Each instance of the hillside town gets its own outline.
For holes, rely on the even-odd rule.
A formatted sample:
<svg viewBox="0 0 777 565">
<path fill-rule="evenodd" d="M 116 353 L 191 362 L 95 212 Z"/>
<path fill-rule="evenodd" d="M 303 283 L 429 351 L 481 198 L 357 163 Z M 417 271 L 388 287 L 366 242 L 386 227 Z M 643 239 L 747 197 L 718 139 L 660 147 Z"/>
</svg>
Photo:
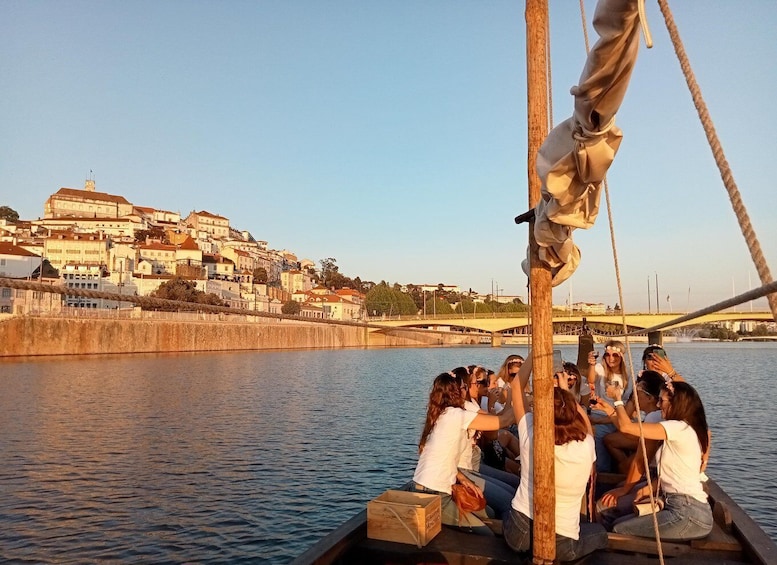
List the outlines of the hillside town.
<svg viewBox="0 0 777 565">
<path fill-rule="evenodd" d="M 120 295 L 151 295 L 163 284 L 177 277 L 191 282 L 203 293 L 215 295 L 223 304 L 232 308 L 280 314 L 283 304 L 293 300 L 299 303 L 298 315 L 307 318 L 325 318 L 337 320 L 357 320 L 362 317 L 364 294 L 350 288 L 330 289 L 315 284 L 316 270 L 314 261 L 298 258 L 292 251 L 269 249 L 267 241 L 257 240 L 248 231 L 236 229 L 225 216 L 203 210 L 190 212 L 185 218 L 179 213 L 131 203 L 125 197 L 97 191 L 95 180 L 86 180 L 83 189 L 61 188 L 45 201 L 43 218 L 32 221 L 0 219 L 0 277 L 25 279 Z M 4 288 L 0 291 L 0 312 L 20 315 L 57 311 L 63 308 L 113 309 L 131 305 L 121 301 L 70 295 L 62 295 Z"/>
</svg>

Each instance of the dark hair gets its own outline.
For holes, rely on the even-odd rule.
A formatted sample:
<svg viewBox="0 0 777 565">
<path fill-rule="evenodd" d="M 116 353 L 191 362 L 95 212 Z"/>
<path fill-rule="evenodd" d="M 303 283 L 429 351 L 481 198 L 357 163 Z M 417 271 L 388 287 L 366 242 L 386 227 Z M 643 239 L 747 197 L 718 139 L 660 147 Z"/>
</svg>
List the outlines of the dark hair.
<svg viewBox="0 0 777 565">
<path fill-rule="evenodd" d="M 649 370 L 646 370 L 641 373 L 637 380 L 637 384 L 642 383 L 645 390 L 652 397 L 657 399 L 663 386 L 666 382 L 663 376 L 657 372 Z"/>
<path fill-rule="evenodd" d="M 687 383 L 682 381 L 674 381 L 663 385 L 663 389 L 666 390 L 671 400 L 667 415 L 667 419 L 684 421 L 695 430 L 703 454 L 707 451 L 709 438 L 705 410 L 700 397 L 695 389 Z"/>
<path fill-rule="evenodd" d="M 578 377 L 579 380 L 581 378 L 581 374 L 576 364 L 569 362 L 563 362 L 563 370 Z"/>
<path fill-rule="evenodd" d="M 419 443 L 419 454 L 423 451 L 427 438 L 436 424 L 437 420 L 444 410 L 449 407 L 462 407 L 464 402 L 460 387 L 463 381 L 449 373 L 441 373 L 434 379 L 430 393 L 425 424 L 421 436 Z"/>
<path fill-rule="evenodd" d="M 649 355 L 653 354 L 655 351 L 660 350 L 665 352 L 663 346 L 652 344 L 644 349 L 642 356 L 642 361 L 644 365 Z"/>
<path fill-rule="evenodd" d="M 587 427 L 577 407 L 578 405 L 576 400 L 570 392 L 557 387 L 554 390 L 554 433 L 555 445 L 563 445 L 571 441 L 580 441 L 585 440 L 587 433 Z"/>
</svg>

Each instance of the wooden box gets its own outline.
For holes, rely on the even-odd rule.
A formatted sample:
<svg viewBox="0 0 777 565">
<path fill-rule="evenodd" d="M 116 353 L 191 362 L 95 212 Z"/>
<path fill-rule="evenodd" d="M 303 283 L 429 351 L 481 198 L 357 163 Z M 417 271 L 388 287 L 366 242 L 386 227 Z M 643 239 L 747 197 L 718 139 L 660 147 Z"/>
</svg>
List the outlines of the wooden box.
<svg viewBox="0 0 777 565">
<path fill-rule="evenodd" d="M 441 496 L 433 494 L 392 490 L 388 490 L 367 504 L 367 538 L 417 545 L 419 548 L 424 546 L 441 531 Z"/>
</svg>

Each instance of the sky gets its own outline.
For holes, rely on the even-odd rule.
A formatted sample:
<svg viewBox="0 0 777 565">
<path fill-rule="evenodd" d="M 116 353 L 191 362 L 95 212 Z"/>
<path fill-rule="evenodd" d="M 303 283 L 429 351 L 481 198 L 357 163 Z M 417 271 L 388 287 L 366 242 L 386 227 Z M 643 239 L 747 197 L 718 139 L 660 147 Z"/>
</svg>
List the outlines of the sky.
<svg viewBox="0 0 777 565">
<path fill-rule="evenodd" d="M 274 0 L 136 0 L 0 0 L 0 204 L 14 208 L 24 220 L 42 217 L 45 199 L 62 187 L 81 188 L 91 175 L 99 191 L 122 195 L 134 204 L 181 212 L 205 210 L 228 218 L 232 226 L 308 260 L 335 258 L 342 274 L 376 282 L 459 285 L 463 290 L 525 296 L 527 280 L 520 267 L 528 241 L 526 224 L 516 227 L 512 218 L 528 209 L 524 3 L 518 0 Z M 661 311 L 693 311 L 758 286 L 758 277 L 691 100 L 656 2 L 646 3 L 655 46 L 648 50 L 643 46 L 617 122 L 625 137 L 608 177 L 624 309 L 635 311 Z M 689 0 L 670 2 L 682 39 L 772 274 L 777 270 L 777 195 L 769 164 L 775 160 L 777 113 L 771 105 L 777 85 L 777 3 L 769 0 Z M 583 254 L 575 276 L 555 289 L 553 301 L 620 303 L 605 200 L 595 227 L 574 236 Z M 578 1 L 550 0 L 553 117 L 556 124 L 572 114 L 571 87 L 577 84 L 586 56 Z M 595 2 L 585 1 L 590 39 L 597 39 L 591 24 Z M 764 299 L 753 307 L 767 309 Z"/>
</svg>

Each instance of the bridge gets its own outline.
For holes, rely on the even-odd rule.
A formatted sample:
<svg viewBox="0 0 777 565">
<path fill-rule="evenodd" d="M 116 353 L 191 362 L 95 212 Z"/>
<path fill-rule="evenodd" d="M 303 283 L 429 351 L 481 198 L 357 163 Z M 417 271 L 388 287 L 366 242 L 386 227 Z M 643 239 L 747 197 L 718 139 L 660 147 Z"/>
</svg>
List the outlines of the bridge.
<svg viewBox="0 0 777 565">
<path fill-rule="evenodd" d="M 418 327 L 429 328 L 449 327 L 492 334 L 507 332 L 526 333 L 531 322 L 526 314 L 510 313 L 512 314 L 496 314 L 433 315 L 397 316 L 389 318 L 373 317 L 366 321 L 372 326 L 382 326 L 386 328 Z M 554 333 L 576 333 L 582 325 L 583 317 L 594 333 L 607 334 L 622 334 L 623 317 L 619 314 L 601 315 L 578 315 L 553 315 Z M 704 315 L 698 318 L 666 327 L 663 331 L 679 330 L 709 323 L 734 322 L 741 321 L 774 322 L 771 312 L 749 312 L 727 311 Z M 671 321 L 683 315 L 675 313 L 657 314 L 626 314 L 625 320 L 628 331 L 638 331 Z"/>
</svg>

